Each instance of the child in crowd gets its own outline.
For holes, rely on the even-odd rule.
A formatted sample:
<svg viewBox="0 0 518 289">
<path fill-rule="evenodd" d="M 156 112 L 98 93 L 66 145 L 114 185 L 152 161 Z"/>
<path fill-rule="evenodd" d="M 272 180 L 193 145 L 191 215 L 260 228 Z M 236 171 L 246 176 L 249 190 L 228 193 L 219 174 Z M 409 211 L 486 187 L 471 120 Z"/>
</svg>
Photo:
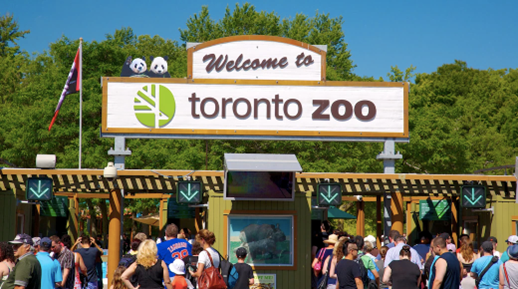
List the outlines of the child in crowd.
<svg viewBox="0 0 518 289">
<path fill-rule="evenodd" d="M 119 267 L 115 270 L 113 278 L 112 283 L 109 289 L 125 289 L 127 288 L 123 282 L 121 278 L 122 273 L 126 270 L 126 267 L 122 266 L 117 266 Z"/>
<path fill-rule="evenodd" d="M 254 283 L 253 271 L 251 266 L 245 263 L 245 260 L 247 256 L 247 249 L 241 247 L 236 250 L 236 257 L 238 258 L 238 262 L 234 266 L 238 274 L 238 278 L 235 285 L 232 289 L 249 289 L 249 285 L 253 285 Z"/>
<path fill-rule="evenodd" d="M 194 287 L 191 282 L 187 279 L 185 277 L 185 263 L 180 259 L 176 259 L 174 262 L 169 265 L 169 268 L 175 275 L 172 280 L 171 284 L 173 289 L 193 289 Z"/>
</svg>

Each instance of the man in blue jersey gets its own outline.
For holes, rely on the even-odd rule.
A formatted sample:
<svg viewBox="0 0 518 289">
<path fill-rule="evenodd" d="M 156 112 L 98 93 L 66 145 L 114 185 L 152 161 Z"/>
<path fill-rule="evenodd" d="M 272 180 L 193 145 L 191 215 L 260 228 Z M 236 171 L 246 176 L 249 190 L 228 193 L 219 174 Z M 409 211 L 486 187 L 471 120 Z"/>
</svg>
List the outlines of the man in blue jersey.
<svg viewBox="0 0 518 289">
<path fill-rule="evenodd" d="M 159 258 L 167 264 L 169 272 L 171 278 L 176 275 L 169 269 L 169 264 L 173 263 L 176 258 L 181 260 L 185 257 L 191 255 L 192 246 L 189 242 L 184 239 L 177 239 L 178 227 L 172 223 L 167 226 L 165 232 L 165 239 L 167 240 L 162 242 L 157 245 Z"/>
</svg>

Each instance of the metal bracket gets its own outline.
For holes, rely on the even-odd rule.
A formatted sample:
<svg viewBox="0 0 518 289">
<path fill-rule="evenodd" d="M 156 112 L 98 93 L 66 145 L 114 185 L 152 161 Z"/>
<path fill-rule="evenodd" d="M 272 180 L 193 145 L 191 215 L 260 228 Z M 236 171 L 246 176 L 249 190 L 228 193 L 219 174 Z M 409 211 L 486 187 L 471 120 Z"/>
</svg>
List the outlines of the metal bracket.
<svg viewBox="0 0 518 289">
<path fill-rule="evenodd" d="M 114 148 L 110 148 L 108 152 L 108 155 L 121 156 L 127 156 L 131 155 L 132 151 L 126 148 L 125 147 L 125 138 L 123 137 L 115 137 L 114 146 Z"/>
<path fill-rule="evenodd" d="M 205 208 L 209 209 L 209 203 L 205 204 L 191 205 L 188 205 L 189 208 Z"/>
<path fill-rule="evenodd" d="M 24 200 L 18 200 L 17 198 L 16 203 L 17 201 L 17 205 L 20 204 L 38 205 L 40 203 L 38 202 L 32 202 Z"/>
<path fill-rule="evenodd" d="M 482 209 L 473 209 L 470 211 L 475 212 L 491 212 L 494 216 L 494 207 L 492 206 L 493 207 Z"/>
</svg>

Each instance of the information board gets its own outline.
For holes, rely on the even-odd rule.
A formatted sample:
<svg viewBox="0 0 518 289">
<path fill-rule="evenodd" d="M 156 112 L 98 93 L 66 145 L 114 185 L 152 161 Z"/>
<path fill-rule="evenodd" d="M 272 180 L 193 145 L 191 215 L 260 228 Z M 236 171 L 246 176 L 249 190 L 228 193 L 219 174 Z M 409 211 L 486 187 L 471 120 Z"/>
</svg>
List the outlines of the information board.
<svg viewBox="0 0 518 289">
<path fill-rule="evenodd" d="M 276 274 L 259 274 L 253 273 L 254 279 L 254 284 L 249 286 L 250 289 L 273 289 L 277 288 L 276 285 Z"/>
<path fill-rule="evenodd" d="M 69 210 L 68 209 L 68 197 L 57 196 L 52 199 L 53 200 L 47 201 L 41 201 L 40 204 L 40 214 L 41 216 L 52 217 L 68 217 Z"/>
<path fill-rule="evenodd" d="M 420 200 L 419 205 L 419 214 L 421 220 L 438 221 L 443 221 L 451 219 L 451 206 L 449 200 Z"/>
</svg>

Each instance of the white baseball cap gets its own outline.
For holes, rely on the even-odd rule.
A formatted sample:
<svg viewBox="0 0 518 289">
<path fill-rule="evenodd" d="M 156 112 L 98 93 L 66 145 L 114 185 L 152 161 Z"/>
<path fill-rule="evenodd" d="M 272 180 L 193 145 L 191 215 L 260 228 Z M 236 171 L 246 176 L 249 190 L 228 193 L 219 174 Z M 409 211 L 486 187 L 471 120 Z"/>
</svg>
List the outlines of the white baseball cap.
<svg viewBox="0 0 518 289">
<path fill-rule="evenodd" d="M 376 238 L 374 236 L 370 235 L 368 235 L 368 236 L 364 238 L 365 243 L 367 241 L 371 243 L 373 247 L 376 247 L 377 243 L 376 242 Z"/>
<path fill-rule="evenodd" d="M 516 235 L 511 235 L 511 237 L 510 235 L 506 241 L 507 242 L 514 243 L 512 244 L 517 244 L 518 242 L 518 236 Z"/>
<path fill-rule="evenodd" d="M 169 268 L 172 273 L 179 275 L 184 275 L 185 273 L 185 265 L 183 261 L 179 259 L 175 259 L 173 263 L 169 264 Z"/>
</svg>

